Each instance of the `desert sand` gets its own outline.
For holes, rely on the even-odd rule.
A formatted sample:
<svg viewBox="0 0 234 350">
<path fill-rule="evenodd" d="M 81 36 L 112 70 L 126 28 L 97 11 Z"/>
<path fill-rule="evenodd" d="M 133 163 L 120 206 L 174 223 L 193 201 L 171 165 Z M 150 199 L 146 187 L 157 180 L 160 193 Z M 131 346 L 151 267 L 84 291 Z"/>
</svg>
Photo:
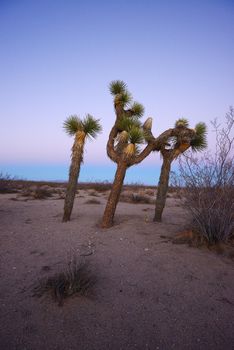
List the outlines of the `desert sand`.
<svg viewBox="0 0 234 350">
<path fill-rule="evenodd" d="M 171 239 L 185 228 L 189 221 L 188 215 L 180 205 L 179 200 L 171 196 L 167 201 L 162 223 L 153 223 L 154 204 L 137 204 L 120 202 L 117 208 L 115 224 L 112 228 L 104 230 L 99 225 L 104 209 L 108 193 L 89 190 L 80 190 L 76 198 L 71 221 L 67 223 L 62 223 L 63 200 L 61 195 L 55 194 L 51 197 L 43 200 L 23 196 L 19 193 L 0 194 L 1 263 L 0 268 L 1 277 L 0 302 L 1 313 L 0 350 L 96 350 L 159 349 L 230 350 L 234 348 L 234 264 L 232 260 L 207 249 L 200 249 L 183 244 L 173 244 Z M 74 296 L 65 300 L 64 304 L 61 308 L 49 295 L 39 298 L 33 297 L 33 288 L 41 278 L 52 275 L 64 268 L 72 256 L 87 262 L 98 279 L 91 296 Z"/>
</svg>

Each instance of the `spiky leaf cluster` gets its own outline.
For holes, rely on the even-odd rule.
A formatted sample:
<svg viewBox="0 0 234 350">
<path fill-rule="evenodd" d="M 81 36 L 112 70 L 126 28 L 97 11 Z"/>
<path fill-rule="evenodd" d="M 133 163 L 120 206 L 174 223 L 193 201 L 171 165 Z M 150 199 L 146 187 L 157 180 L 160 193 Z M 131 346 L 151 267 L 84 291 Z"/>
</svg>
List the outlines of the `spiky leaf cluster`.
<svg viewBox="0 0 234 350">
<path fill-rule="evenodd" d="M 88 114 L 84 119 L 82 122 L 83 128 L 83 130 L 87 136 L 92 138 L 96 138 L 98 133 L 100 133 L 102 130 L 101 124 L 99 119 L 95 119 L 90 115 Z"/>
<path fill-rule="evenodd" d="M 71 136 L 75 135 L 77 131 L 82 130 L 82 122 L 80 118 L 76 115 L 71 115 L 64 121 L 63 126 L 64 129 L 67 134 Z"/>
<path fill-rule="evenodd" d="M 132 101 L 132 96 L 128 90 L 125 82 L 121 80 L 115 80 L 110 83 L 109 88 L 110 92 L 114 97 L 115 104 L 121 103 L 123 107 L 127 107 L 128 106 L 130 107 L 129 111 L 130 111 L 132 116 L 138 118 L 142 117 L 144 113 L 144 109 L 143 105 L 137 102 L 133 102 L 132 105 L 130 105 Z"/>
<path fill-rule="evenodd" d="M 125 157 L 129 158 L 131 156 L 138 154 L 140 150 L 138 146 L 144 142 L 144 132 L 142 128 L 142 126 L 139 120 L 135 118 L 130 118 L 126 116 L 124 116 L 118 121 L 117 125 L 119 129 L 120 133 L 119 133 L 117 138 L 116 139 L 117 143 L 116 146 L 116 150 L 120 151 L 124 149 L 124 153 Z"/>
<path fill-rule="evenodd" d="M 123 132 L 123 131 L 127 132 L 128 136 L 128 140 L 130 143 L 137 144 L 142 144 L 144 141 L 144 132 L 142 128 L 142 126 L 139 120 L 135 118 L 123 117 L 118 121 L 117 125 L 120 131 Z"/>
<path fill-rule="evenodd" d="M 124 92 L 116 95 L 114 100 L 116 105 L 117 104 L 120 103 L 125 107 L 129 106 L 132 100 L 132 98 L 131 94 L 127 91 Z"/>
<path fill-rule="evenodd" d="M 115 80 L 111 82 L 109 86 L 110 91 L 112 95 L 122 94 L 127 91 L 127 87 L 126 83 L 121 80 Z"/>
<path fill-rule="evenodd" d="M 193 139 L 191 140 L 190 144 L 193 151 L 200 151 L 204 150 L 207 146 L 207 137 L 206 139 L 207 133 L 207 129 L 205 123 L 198 123 L 195 128 L 195 135 Z"/>
<path fill-rule="evenodd" d="M 132 115 L 138 118 L 142 117 L 144 113 L 144 106 L 141 104 L 137 102 L 134 102 L 131 107 L 131 109 Z"/>
<path fill-rule="evenodd" d="M 126 116 L 123 116 L 119 121 L 118 119 L 117 126 L 120 131 L 126 130 L 125 131 L 129 132 L 131 129 L 131 128 L 135 127 L 140 128 L 141 126 L 141 125 L 140 121 L 134 118 L 130 118 Z"/>
<path fill-rule="evenodd" d="M 185 118 L 182 118 L 178 119 L 175 123 L 175 127 L 184 127 L 188 128 L 189 127 L 189 123 L 187 119 Z"/>
<path fill-rule="evenodd" d="M 144 134 L 143 130 L 138 127 L 134 126 L 129 130 L 128 135 L 129 133 L 129 139 L 130 143 L 135 144 L 142 144 L 144 141 Z"/>
<path fill-rule="evenodd" d="M 64 128 L 66 133 L 71 136 L 75 135 L 78 131 L 83 131 L 88 137 L 95 138 L 99 132 L 101 132 L 102 128 L 98 119 L 94 119 L 90 114 L 87 114 L 85 118 L 82 120 L 76 115 L 69 116 L 65 121 L 63 125 L 63 129 Z"/>
</svg>

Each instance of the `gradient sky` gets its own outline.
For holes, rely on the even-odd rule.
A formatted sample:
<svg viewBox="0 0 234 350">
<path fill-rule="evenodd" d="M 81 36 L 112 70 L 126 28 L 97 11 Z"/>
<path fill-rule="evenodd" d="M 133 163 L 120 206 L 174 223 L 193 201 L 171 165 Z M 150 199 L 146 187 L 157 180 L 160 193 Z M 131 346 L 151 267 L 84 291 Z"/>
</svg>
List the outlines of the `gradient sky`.
<svg viewBox="0 0 234 350">
<path fill-rule="evenodd" d="M 230 105 L 234 105 L 234 0 L 228 0 L 143 0 L 94 1 L 48 0 L 0 0 L 0 171 L 30 179 L 66 179 L 69 164 L 72 141 L 62 130 L 62 124 L 67 115 L 76 114 L 82 117 L 89 113 L 100 119 L 103 126 L 103 132 L 96 141 L 88 142 L 85 153 L 85 161 L 81 175 L 81 180 L 112 180 L 115 167 L 107 157 L 105 149 L 108 133 L 114 121 L 114 115 L 112 99 L 107 86 L 111 80 L 120 79 L 125 81 L 134 98 L 145 106 L 145 115 L 142 120 L 149 116 L 154 118 L 153 131 L 155 136 L 173 125 L 178 116 L 189 118 L 192 128 L 198 121 L 205 121 L 209 126 L 209 121 L 217 117 L 222 121 Z M 161 161 L 159 154 L 153 154 L 138 167 L 131 169 L 126 181 L 135 182 L 155 183 Z M 213 129 L 209 128 L 209 145 L 214 145 Z"/>
</svg>

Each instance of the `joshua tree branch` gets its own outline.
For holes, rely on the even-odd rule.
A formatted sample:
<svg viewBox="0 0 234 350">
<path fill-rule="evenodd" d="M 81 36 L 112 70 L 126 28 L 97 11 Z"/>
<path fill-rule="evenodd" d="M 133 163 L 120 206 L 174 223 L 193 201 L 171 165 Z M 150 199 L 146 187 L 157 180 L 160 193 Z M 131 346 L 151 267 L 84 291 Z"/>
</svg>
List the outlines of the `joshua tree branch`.
<svg viewBox="0 0 234 350">
<path fill-rule="evenodd" d="M 118 133 L 118 129 L 115 122 L 115 124 L 112 128 L 110 132 L 107 144 L 107 153 L 111 160 L 117 163 L 119 159 L 118 155 L 115 150 L 114 147 L 114 141 Z"/>
<path fill-rule="evenodd" d="M 132 159 L 128 162 L 128 166 L 131 166 L 139 163 L 145 159 L 151 152 L 154 148 L 154 147 L 153 143 L 148 143 L 148 144 L 140 154 Z"/>
<path fill-rule="evenodd" d="M 156 138 L 155 139 L 151 132 L 150 133 L 148 144 L 140 154 L 132 159 L 129 165 L 132 165 L 137 164 L 144 160 L 151 152 L 152 151 L 160 151 L 164 150 L 169 138 L 172 137 L 177 137 L 178 139 L 177 143 L 176 148 L 178 148 L 185 138 L 187 142 L 190 142 L 195 133 L 193 130 L 186 128 L 180 128 L 176 127 L 178 128 L 172 128 L 167 130 L 160 135 Z"/>
</svg>

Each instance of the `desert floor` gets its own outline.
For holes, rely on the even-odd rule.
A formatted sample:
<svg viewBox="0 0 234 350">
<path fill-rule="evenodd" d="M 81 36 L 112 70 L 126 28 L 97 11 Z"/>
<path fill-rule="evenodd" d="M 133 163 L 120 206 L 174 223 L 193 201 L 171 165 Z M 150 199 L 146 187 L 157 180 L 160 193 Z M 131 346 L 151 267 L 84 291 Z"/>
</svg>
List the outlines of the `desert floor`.
<svg viewBox="0 0 234 350">
<path fill-rule="evenodd" d="M 76 198 L 71 221 L 67 223 L 62 223 L 63 200 L 61 194 L 43 200 L 17 194 L 0 194 L 1 265 L 0 310 L 1 325 L 0 330 L 0 350 L 84 350 L 171 349 L 213 349 L 228 350 L 234 349 L 234 264 L 232 260 L 207 249 L 192 248 L 185 244 L 173 244 L 171 238 L 186 227 L 188 216 L 174 197 L 168 198 L 162 223 L 153 223 L 154 204 L 135 204 L 120 202 L 117 208 L 115 225 L 110 229 L 103 230 L 98 226 L 106 204 L 107 193 L 88 190 L 81 190 Z M 33 288 L 39 280 L 62 270 L 73 256 L 89 262 L 90 268 L 98 279 L 91 296 L 76 296 L 66 299 L 62 308 L 49 295 L 39 298 L 33 297 Z"/>
</svg>

